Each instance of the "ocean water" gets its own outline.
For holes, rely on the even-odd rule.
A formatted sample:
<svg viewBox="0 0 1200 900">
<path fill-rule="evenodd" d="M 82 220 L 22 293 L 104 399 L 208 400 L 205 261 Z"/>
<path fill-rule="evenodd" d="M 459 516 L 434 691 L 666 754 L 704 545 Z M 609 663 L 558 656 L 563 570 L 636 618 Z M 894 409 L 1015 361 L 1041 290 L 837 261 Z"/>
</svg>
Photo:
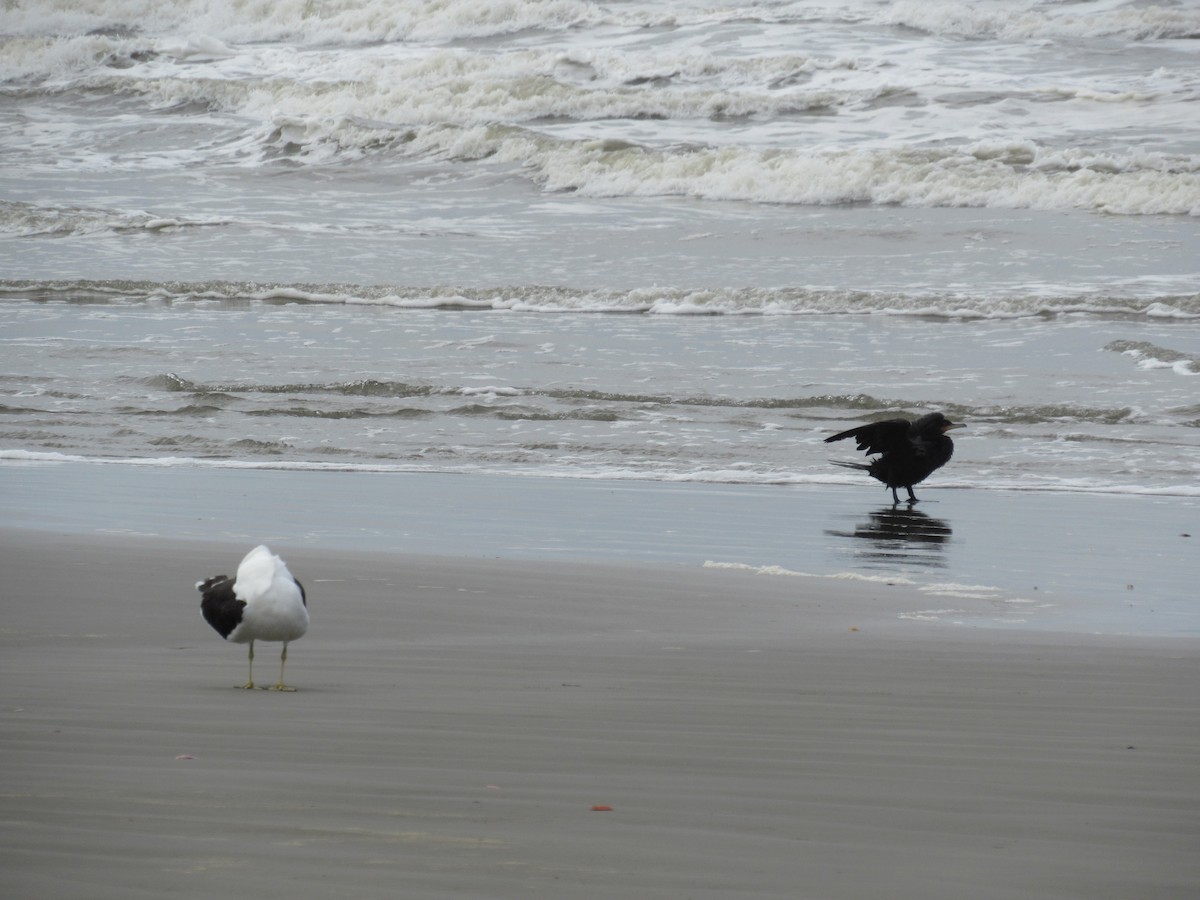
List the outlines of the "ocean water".
<svg viewBox="0 0 1200 900">
<path fill-rule="evenodd" d="M 100 459 L 162 464 L 453 472 L 766 484 L 855 483 L 857 475 L 830 466 L 824 434 L 867 419 L 939 409 L 965 422 L 955 458 L 928 486 L 1200 496 L 1200 6 L 1133 2 L 665 2 L 304 0 L 293 2 L 13 0 L 0 15 L 0 460 Z"/>
<path fill-rule="evenodd" d="M 0 16 L 0 460 L 100 459 L 162 464 L 454 472 L 768 484 L 853 483 L 858 476 L 830 465 L 824 434 L 867 419 L 939 409 L 966 422 L 954 461 L 927 486 L 1200 496 L 1200 6 L 1133 2 L 651 2 L 343 0 L 249 3 L 215 0 L 13 0 Z"/>
<path fill-rule="evenodd" d="M 1171 610 L 1171 631 L 1196 632 L 1193 586 L 1200 469 L 1200 5 L 1185 2 L 881 0 L 794 2 L 503 0 L 10 0 L 0 8 L 0 473 L 6 525 L 379 546 L 504 554 L 579 553 L 920 580 L 968 587 L 930 618 L 1080 593 L 1122 611 Z M 884 487 L 829 462 L 855 453 L 822 438 L 860 422 L 939 409 L 961 422 L 954 459 L 919 488 L 920 511 L 893 510 Z"/>
</svg>

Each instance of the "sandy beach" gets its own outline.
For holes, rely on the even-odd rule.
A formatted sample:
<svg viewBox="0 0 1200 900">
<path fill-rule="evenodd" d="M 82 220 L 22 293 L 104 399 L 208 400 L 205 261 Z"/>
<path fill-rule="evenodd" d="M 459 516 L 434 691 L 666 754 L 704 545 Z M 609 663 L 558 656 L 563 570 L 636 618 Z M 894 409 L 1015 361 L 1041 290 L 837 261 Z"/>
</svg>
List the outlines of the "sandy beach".
<svg viewBox="0 0 1200 900">
<path fill-rule="evenodd" d="M 236 690 L 246 665 L 244 647 L 223 644 L 199 616 L 195 579 L 235 567 L 245 545 L 8 529 L 2 532 L 4 879 L 13 898 L 454 897 L 1123 898 L 1179 898 L 1199 884 L 1200 676 L 1193 639 L 958 628 L 896 618 L 916 601 L 907 585 L 778 577 L 692 566 L 420 556 L 275 546 L 309 590 L 313 629 L 288 655 L 293 694 Z M 277 645 L 260 645 L 255 674 L 275 675 Z"/>
</svg>

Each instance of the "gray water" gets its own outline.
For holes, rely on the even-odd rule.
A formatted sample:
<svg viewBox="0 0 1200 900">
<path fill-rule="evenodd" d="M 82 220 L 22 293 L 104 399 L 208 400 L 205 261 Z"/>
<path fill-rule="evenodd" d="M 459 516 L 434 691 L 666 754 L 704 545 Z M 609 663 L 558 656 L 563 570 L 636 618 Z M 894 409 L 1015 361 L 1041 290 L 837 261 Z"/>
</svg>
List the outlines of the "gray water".
<svg viewBox="0 0 1200 900">
<path fill-rule="evenodd" d="M 1180 603 L 1197 569 L 1181 535 L 1200 488 L 1200 125 L 1200 8 L 1116 0 L 963 3 L 947 0 L 726 3 L 453 0 L 435 5 L 355 0 L 250 5 L 219 0 L 43 0 L 6 6 L 0 16 L 0 465 L 6 484 L 54 481 L 54 472 L 162 473 L 171 485 L 286 469 L 292 493 L 328 496 L 325 478 L 479 477 L 534 493 L 555 485 L 621 484 L 716 493 L 702 528 L 752 533 L 759 511 L 734 502 L 744 490 L 771 497 L 835 488 L 859 506 L 797 542 L 823 574 L 874 566 L 859 556 L 828 558 L 888 517 L 883 487 L 829 462 L 855 455 L 822 437 L 863 421 L 940 409 L 964 423 L 953 460 L 917 490 L 926 505 L 971 496 L 951 517 L 950 580 L 1021 592 L 1050 573 L 1111 599 L 1119 562 L 1137 556 L 1136 585 L 1157 581 L 1155 597 Z M 1040 511 L 1038 553 L 962 553 L 967 525 L 1033 533 L 1014 497 Z M 80 490 L 54 514 L 86 520 L 121 496 Z M 726 561 L 787 568 L 788 554 L 773 551 Z M 481 488 L 475 516 L 490 520 L 500 499 Z M 1028 579 L 1005 579 L 1014 558 L 1032 561 Z M 366 488 L 357 514 L 377 517 Z"/>
<path fill-rule="evenodd" d="M 141 296 L 136 290 L 89 300 L 65 296 L 0 304 L 3 357 L 0 459 L 90 458 L 293 468 L 510 474 L 740 483 L 859 483 L 863 477 L 829 465 L 830 458 L 853 458 L 852 446 L 824 444 L 825 435 L 864 420 L 936 407 L 969 426 L 958 433 L 955 459 L 929 483 L 946 486 L 1195 496 L 1200 493 L 1194 326 L 1176 320 L 1091 316 L 937 320 L 914 316 L 835 315 L 706 317 L 406 309 L 388 306 L 204 296 Z"/>
</svg>

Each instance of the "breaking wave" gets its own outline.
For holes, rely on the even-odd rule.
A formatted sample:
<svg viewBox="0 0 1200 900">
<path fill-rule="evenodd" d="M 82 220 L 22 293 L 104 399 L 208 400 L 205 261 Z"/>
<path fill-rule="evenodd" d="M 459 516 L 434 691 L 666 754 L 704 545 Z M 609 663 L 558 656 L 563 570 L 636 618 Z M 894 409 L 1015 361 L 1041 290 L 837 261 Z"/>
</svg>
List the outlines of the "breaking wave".
<svg viewBox="0 0 1200 900">
<path fill-rule="evenodd" d="M 963 319 L 1011 319 L 1076 315 L 1188 320 L 1200 318 L 1200 294 L 1143 297 L 1115 294 L 1047 295 L 1024 293 L 1001 296 L 954 292 L 909 293 L 799 288 L 757 288 L 592 290 L 550 286 L 501 286 L 494 288 L 469 288 L 453 286 L 413 287 L 395 285 L 303 284 L 265 284 L 219 281 L 200 283 L 84 280 L 56 281 L 0 280 L 0 297 L 102 304 L 185 303 L 363 305 L 405 310 L 486 311 L 536 313 L 628 314 L 662 316 L 743 316 L 868 315 Z"/>
</svg>

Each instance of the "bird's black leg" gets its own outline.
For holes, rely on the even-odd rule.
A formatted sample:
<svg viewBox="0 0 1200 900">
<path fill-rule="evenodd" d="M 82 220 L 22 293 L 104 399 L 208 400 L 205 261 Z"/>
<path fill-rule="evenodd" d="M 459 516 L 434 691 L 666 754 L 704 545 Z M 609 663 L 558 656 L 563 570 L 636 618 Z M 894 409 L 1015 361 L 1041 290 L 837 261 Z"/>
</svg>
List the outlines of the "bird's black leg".
<svg viewBox="0 0 1200 900">
<path fill-rule="evenodd" d="M 894 505 L 898 505 L 900 501 L 899 500 L 897 492 L 894 486 L 891 488 L 893 495 L 893 501 Z"/>
<path fill-rule="evenodd" d="M 908 502 L 910 505 L 919 502 L 913 491 L 911 486 L 908 486 L 907 489 L 909 497 Z"/>
</svg>

